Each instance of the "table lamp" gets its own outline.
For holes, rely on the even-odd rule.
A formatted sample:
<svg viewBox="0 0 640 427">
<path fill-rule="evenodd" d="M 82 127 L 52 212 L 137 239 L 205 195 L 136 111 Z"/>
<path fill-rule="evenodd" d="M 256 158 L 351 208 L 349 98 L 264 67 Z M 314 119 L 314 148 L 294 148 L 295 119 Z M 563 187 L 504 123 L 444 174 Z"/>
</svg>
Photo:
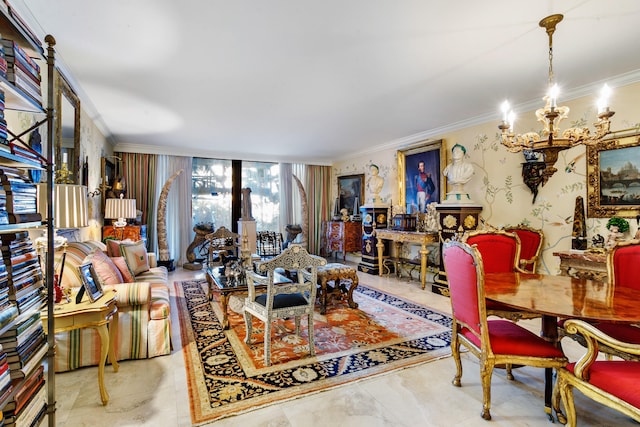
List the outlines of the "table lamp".
<svg viewBox="0 0 640 427">
<path fill-rule="evenodd" d="M 124 199 L 122 194 L 118 199 L 114 198 L 106 199 L 105 210 L 105 219 L 118 219 L 113 224 L 114 230 L 121 229 L 121 241 L 124 236 L 124 229 L 127 224 L 127 219 L 133 219 L 137 217 L 136 206 L 136 199 Z"/>
<path fill-rule="evenodd" d="M 88 227 L 88 221 L 87 187 L 81 185 L 59 184 L 53 185 L 53 207 L 54 229 L 66 229 Z M 48 220 L 46 184 L 37 184 L 37 191 L 38 211 L 42 216 L 43 220 Z M 54 246 L 58 247 L 66 243 L 66 239 L 60 236 L 54 235 Z M 42 244 L 46 246 L 46 231 L 45 235 L 36 240 L 36 244 L 40 239 L 44 239 Z"/>
</svg>

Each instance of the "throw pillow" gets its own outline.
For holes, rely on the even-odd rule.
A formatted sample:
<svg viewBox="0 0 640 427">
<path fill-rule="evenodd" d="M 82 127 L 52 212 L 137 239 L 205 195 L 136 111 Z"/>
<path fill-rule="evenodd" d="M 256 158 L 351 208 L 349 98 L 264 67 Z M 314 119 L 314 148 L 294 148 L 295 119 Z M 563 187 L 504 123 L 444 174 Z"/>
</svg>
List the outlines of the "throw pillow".
<svg viewBox="0 0 640 427">
<path fill-rule="evenodd" d="M 121 244 L 120 247 L 121 253 L 125 260 L 127 265 L 133 276 L 135 276 L 150 269 L 148 260 L 147 251 L 143 241 L 130 244 L 126 243 Z"/>
<path fill-rule="evenodd" d="M 84 258 L 83 263 L 91 262 L 103 286 L 104 285 L 113 285 L 123 283 L 124 280 L 119 270 L 109 257 L 105 253 L 98 249 L 96 249 Z"/>
<path fill-rule="evenodd" d="M 107 249 L 106 251 L 108 256 L 111 257 L 117 257 L 121 256 L 120 245 L 126 243 L 134 243 L 132 240 L 128 239 L 120 241 L 121 240 L 107 239 L 106 241 L 106 245 Z"/>
<path fill-rule="evenodd" d="M 118 257 L 112 257 L 111 260 L 116 266 L 120 272 L 123 278 L 124 283 L 134 283 L 135 279 L 128 267 L 124 257 L 120 256 Z"/>
</svg>

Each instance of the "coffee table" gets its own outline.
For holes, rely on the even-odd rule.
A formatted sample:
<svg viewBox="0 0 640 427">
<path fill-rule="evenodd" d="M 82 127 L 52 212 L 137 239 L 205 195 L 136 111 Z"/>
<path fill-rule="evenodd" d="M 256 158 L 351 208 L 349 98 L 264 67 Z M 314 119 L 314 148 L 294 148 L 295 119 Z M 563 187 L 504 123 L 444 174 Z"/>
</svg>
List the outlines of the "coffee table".
<svg viewBox="0 0 640 427">
<path fill-rule="evenodd" d="M 229 329 L 228 312 L 228 308 L 229 296 L 234 293 L 248 293 L 248 286 L 246 281 L 239 284 L 228 284 L 226 277 L 221 272 L 221 267 L 209 267 L 207 270 L 207 280 L 209 289 L 208 292 L 209 300 L 211 300 L 213 295 L 213 291 L 219 292 L 223 314 L 222 325 L 225 330 Z M 266 289 L 267 285 L 263 284 L 255 283 L 254 286 L 256 290 Z"/>
</svg>

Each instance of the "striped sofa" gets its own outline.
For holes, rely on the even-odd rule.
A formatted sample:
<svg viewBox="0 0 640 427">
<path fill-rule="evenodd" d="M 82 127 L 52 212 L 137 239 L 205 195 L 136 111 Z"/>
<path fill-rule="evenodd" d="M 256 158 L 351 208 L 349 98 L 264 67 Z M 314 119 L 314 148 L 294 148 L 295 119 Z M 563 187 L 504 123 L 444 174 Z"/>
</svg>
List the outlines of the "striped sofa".
<svg viewBox="0 0 640 427">
<path fill-rule="evenodd" d="M 148 253 L 150 270 L 137 275 L 133 283 L 105 285 L 103 289 L 113 289 L 117 290 L 118 326 L 116 338 L 116 356 L 118 360 L 141 359 L 170 354 L 171 350 L 170 300 L 167 268 L 157 265 L 155 254 Z M 100 338 L 94 328 L 85 329 L 56 333 L 55 372 L 63 372 L 87 366 L 99 365 Z M 89 254 L 96 250 L 105 251 L 106 247 L 103 243 L 95 241 L 69 243 L 66 250 L 65 265 L 61 282 L 63 287 L 80 287 L 81 283 L 78 268 Z M 58 251 L 56 255 L 56 271 L 60 271 L 62 252 Z"/>
</svg>

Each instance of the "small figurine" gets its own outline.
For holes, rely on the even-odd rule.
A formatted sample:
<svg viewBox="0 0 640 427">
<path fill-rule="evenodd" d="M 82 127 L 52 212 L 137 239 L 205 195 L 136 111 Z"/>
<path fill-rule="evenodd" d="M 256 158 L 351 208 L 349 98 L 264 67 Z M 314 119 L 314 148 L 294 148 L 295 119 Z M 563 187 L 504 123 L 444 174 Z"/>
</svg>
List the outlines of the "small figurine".
<svg viewBox="0 0 640 427">
<path fill-rule="evenodd" d="M 348 222 L 349 220 L 349 213 L 347 208 L 343 208 L 340 210 L 341 216 L 341 220 L 344 222 Z"/>
<path fill-rule="evenodd" d="M 605 242 L 605 241 L 604 237 L 600 234 L 595 234 L 597 235 L 592 238 L 593 247 L 596 248 L 604 248 Z"/>
<path fill-rule="evenodd" d="M 628 221 L 622 218 L 618 217 L 613 217 L 607 222 L 606 227 L 609 231 L 605 245 L 605 249 L 611 249 L 618 241 L 622 240 L 625 232 L 629 230 L 629 225 Z"/>
</svg>

